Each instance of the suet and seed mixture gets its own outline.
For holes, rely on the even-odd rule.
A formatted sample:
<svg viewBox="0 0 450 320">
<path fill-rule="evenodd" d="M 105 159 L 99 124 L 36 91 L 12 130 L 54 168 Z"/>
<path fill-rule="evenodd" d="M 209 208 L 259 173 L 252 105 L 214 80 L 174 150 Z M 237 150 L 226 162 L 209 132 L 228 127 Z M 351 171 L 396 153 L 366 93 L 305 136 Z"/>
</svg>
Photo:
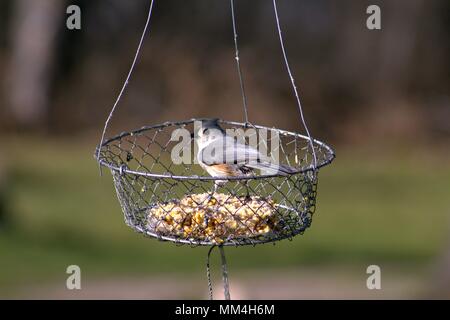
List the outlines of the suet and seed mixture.
<svg viewBox="0 0 450 320">
<path fill-rule="evenodd" d="M 252 238 L 264 236 L 282 229 L 282 220 L 277 212 L 277 205 L 272 199 L 262 198 L 255 196 L 246 198 L 227 195 L 222 193 L 215 193 L 211 196 L 207 193 L 186 196 L 180 200 L 175 200 L 163 203 L 158 203 L 148 210 L 148 227 L 161 235 L 168 235 L 188 239 L 209 241 L 219 244 L 232 239 L 241 238 Z"/>
</svg>

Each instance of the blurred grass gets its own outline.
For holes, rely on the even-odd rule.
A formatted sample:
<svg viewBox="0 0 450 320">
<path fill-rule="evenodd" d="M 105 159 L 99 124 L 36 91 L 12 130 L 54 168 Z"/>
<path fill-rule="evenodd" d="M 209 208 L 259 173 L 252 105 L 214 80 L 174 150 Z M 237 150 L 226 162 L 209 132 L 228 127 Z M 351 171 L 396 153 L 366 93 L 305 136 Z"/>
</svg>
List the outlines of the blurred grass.
<svg viewBox="0 0 450 320">
<path fill-rule="evenodd" d="M 7 172 L 6 205 L 6 220 L 0 227 L 0 288 L 12 288 L 25 284 L 60 280 L 63 285 L 66 279 L 65 268 L 71 264 L 80 265 L 85 276 L 94 278 L 98 276 L 158 273 L 203 272 L 207 248 L 181 247 L 146 238 L 135 233 L 124 224 L 109 172 L 105 170 L 102 178 L 93 156 L 94 145 L 84 139 L 61 140 L 19 138 L 1 142 Z M 275 246 L 267 245 L 227 249 L 231 270 L 297 267 L 306 264 L 378 264 L 385 262 L 402 264 L 412 268 L 426 264 L 439 252 L 449 230 L 450 202 L 450 161 L 442 161 L 440 154 L 431 155 L 396 151 L 386 154 L 361 150 L 337 149 L 338 157 L 332 165 L 323 169 L 320 174 L 317 211 L 311 229 L 291 241 L 282 241 Z"/>
</svg>

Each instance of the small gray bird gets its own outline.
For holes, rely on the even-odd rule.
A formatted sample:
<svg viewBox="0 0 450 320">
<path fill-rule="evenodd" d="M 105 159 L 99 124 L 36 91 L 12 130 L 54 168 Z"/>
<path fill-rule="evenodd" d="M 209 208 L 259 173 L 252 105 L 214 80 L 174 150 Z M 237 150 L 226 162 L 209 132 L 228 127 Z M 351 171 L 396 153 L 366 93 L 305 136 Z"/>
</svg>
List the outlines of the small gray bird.
<svg viewBox="0 0 450 320">
<path fill-rule="evenodd" d="M 201 167 L 208 172 L 208 174 L 214 177 L 226 177 L 247 176 L 253 174 L 255 169 L 260 170 L 262 174 L 275 175 L 273 174 L 286 175 L 296 172 L 296 169 L 288 166 L 274 163 L 271 158 L 266 155 L 261 154 L 258 150 L 251 146 L 241 143 L 234 137 L 228 135 L 220 126 L 217 119 L 203 120 L 201 127 L 194 136 L 198 147 L 197 159 Z M 214 192 L 218 185 L 225 183 L 227 181 L 216 181 Z"/>
</svg>

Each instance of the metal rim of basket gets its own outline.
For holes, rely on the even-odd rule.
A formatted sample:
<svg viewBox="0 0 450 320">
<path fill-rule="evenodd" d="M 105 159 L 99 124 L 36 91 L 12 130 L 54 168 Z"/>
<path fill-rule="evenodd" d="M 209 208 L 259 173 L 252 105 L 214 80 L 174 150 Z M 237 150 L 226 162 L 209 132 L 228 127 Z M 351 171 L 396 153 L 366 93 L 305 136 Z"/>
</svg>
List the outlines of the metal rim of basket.
<svg viewBox="0 0 450 320">
<path fill-rule="evenodd" d="M 272 178 L 280 175 L 276 174 L 270 175 L 246 176 L 226 177 L 197 176 L 199 175 L 183 176 L 168 174 L 151 173 L 133 170 L 131 170 L 125 166 L 118 166 L 100 157 L 97 160 L 100 165 L 122 174 L 128 174 L 153 178 L 168 178 L 176 180 L 224 180 L 228 181 L 239 180 L 251 180 Z M 171 126 L 177 126 L 184 125 L 198 121 L 207 120 L 204 118 L 192 118 L 192 119 L 181 121 L 168 121 L 160 124 L 149 126 L 144 126 L 139 129 L 127 132 L 123 132 L 111 138 L 107 139 L 100 145 L 96 149 L 95 156 L 97 159 L 97 154 L 101 154 L 101 149 L 114 141 L 122 139 L 124 137 L 142 133 L 142 132 L 157 129 L 162 129 Z M 306 168 L 300 169 L 289 175 L 303 174 L 314 171 L 314 172 L 331 163 L 335 157 L 335 152 L 331 147 L 316 139 L 312 139 L 314 144 L 328 151 L 326 159 L 315 166 L 310 166 Z M 285 130 L 258 125 L 251 124 L 252 127 L 259 129 L 275 130 L 279 133 L 296 137 L 309 141 L 311 140 L 306 136 L 298 133 Z M 236 122 L 234 121 L 220 120 L 221 123 L 225 124 L 246 127 L 250 126 L 248 123 Z"/>
</svg>

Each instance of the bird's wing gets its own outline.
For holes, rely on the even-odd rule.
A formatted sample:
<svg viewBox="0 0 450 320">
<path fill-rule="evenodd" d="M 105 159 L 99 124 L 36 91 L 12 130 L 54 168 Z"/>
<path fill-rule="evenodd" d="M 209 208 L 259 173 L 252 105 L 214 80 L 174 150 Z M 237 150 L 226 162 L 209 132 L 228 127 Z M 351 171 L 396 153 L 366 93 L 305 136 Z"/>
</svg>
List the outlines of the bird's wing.
<svg viewBox="0 0 450 320">
<path fill-rule="evenodd" d="M 241 143 L 231 137 L 227 136 L 222 138 L 214 140 L 204 147 L 201 152 L 202 162 L 208 165 L 221 164 L 233 164 L 242 165 L 255 162 L 267 161 L 268 157 L 262 155 L 259 151 L 252 147 Z"/>
<path fill-rule="evenodd" d="M 275 174 L 288 175 L 296 172 L 296 169 L 289 166 L 274 163 L 268 156 L 262 154 L 256 149 L 248 145 L 243 144 L 231 137 L 227 136 L 211 142 L 202 149 L 201 156 L 202 157 L 201 161 L 208 165 L 228 164 L 231 165 L 245 166 L 251 168 L 261 170 L 261 173 L 270 175 Z"/>
</svg>

